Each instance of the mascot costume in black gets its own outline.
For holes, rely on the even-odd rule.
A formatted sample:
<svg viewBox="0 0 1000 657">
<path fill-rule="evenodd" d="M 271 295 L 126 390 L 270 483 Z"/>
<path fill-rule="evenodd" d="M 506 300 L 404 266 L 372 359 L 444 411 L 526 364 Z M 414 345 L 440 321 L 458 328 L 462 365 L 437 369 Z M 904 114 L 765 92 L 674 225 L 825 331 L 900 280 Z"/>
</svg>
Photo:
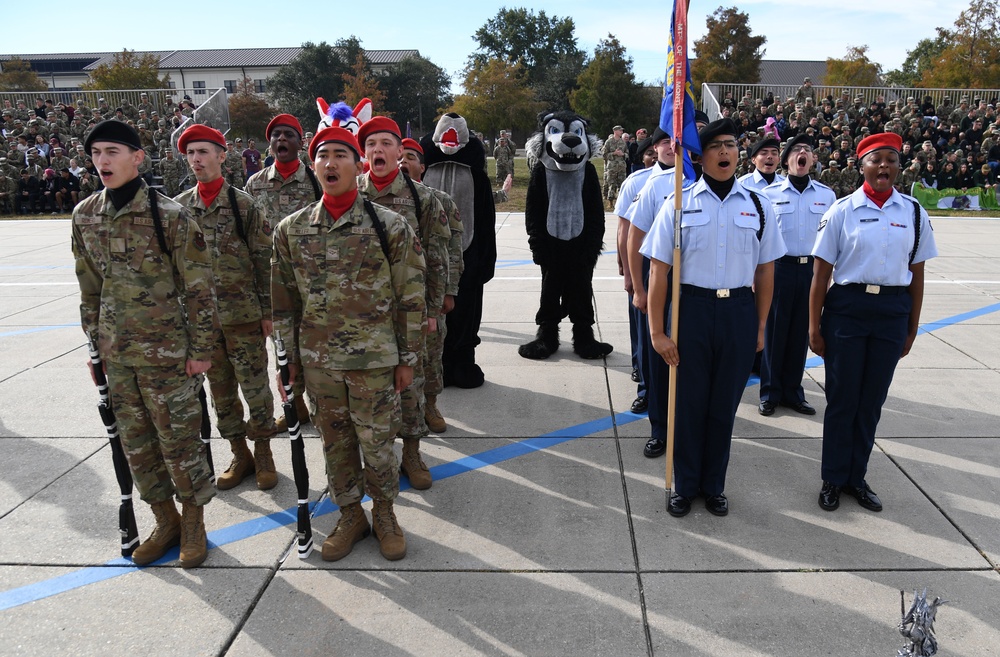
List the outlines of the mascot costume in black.
<svg viewBox="0 0 1000 657">
<path fill-rule="evenodd" d="M 433 134 L 426 135 L 420 140 L 427 166 L 422 183 L 450 194 L 458 207 L 463 228 L 462 242 L 464 267 L 454 308 L 446 317 L 447 334 L 445 339 L 443 355 L 444 385 L 465 388 L 480 387 L 484 381 L 483 370 L 475 363 L 475 349 L 480 343 L 479 333 L 483 308 L 483 287 L 494 275 L 497 256 L 495 224 L 496 216 L 491 184 L 485 169 L 486 158 L 484 145 L 477 138 L 470 138 L 465 118 L 449 112 L 440 119 Z"/>
<path fill-rule="evenodd" d="M 593 275 L 603 244 L 605 217 L 600 182 L 595 168 L 589 161 L 600 145 L 598 137 L 586 133 L 587 120 L 567 110 L 539 115 L 540 131 L 527 142 L 526 149 L 538 160 L 532 170 L 526 198 L 525 221 L 533 261 L 541 267 L 542 278 L 540 304 L 535 320 L 538 327 L 536 340 L 520 346 L 518 353 L 528 359 L 546 359 L 559 348 L 559 322 L 568 315 L 573 325 L 573 351 L 584 359 L 597 359 L 607 355 L 614 349 L 610 344 L 599 342 L 594 338 Z"/>
</svg>

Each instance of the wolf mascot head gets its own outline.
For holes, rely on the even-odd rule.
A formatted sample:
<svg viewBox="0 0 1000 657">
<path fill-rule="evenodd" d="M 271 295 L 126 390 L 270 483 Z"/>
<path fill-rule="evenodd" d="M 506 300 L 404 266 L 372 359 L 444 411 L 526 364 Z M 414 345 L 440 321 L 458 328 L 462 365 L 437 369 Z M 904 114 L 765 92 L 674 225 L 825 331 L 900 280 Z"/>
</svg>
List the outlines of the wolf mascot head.
<svg viewBox="0 0 1000 657">
<path fill-rule="evenodd" d="M 322 98 L 317 98 L 317 106 L 320 117 L 320 121 L 317 127 L 317 132 L 328 127 L 343 127 L 357 136 L 361 125 L 372 118 L 372 101 L 366 97 L 362 99 L 353 110 L 345 103 L 339 102 L 330 105 Z"/>
<path fill-rule="evenodd" d="M 526 149 L 534 155 L 547 169 L 563 171 L 573 171 L 583 168 L 596 151 L 600 150 L 600 140 L 594 135 L 587 133 L 588 120 L 570 111 L 542 112 L 538 117 L 540 131 L 531 137 L 526 145 Z"/>
</svg>

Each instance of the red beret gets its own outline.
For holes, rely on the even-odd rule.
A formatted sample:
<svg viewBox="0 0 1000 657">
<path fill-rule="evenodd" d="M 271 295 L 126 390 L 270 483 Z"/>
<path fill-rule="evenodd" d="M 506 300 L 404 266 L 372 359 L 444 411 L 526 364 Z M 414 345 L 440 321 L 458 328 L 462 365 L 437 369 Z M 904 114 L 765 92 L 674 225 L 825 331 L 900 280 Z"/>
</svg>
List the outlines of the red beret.
<svg viewBox="0 0 1000 657">
<path fill-rule="evenodd" d="M 411 138 L 404 138 L 402 141 L 402 148 L 407 149 L 414 150 L 422 154 L 424 153 L 422 148 L 419 143 L 415 140 Z"/>
<path fill-rule="evenodd" d="M 368 136 L 375 133 L 382 132 L 389 132 L 393 134 L 398 138 L 401 138 L 401 133 L 398 124 L 393 120 L 388 117 L 382 116 L 376 116 L 361 125 L 357 138 L 359 144 L 363 146 Z"/>
<path fill-rule="evenodd" d="M 894 132 L 887 132 L 872 135 L 863 139 L 858 145 L 856 152 L 858 161 L 869 153 L 875 150 L 888 148 L 900 152 L 902 144 L 902 138 Z"/>
<path fill-rule="evenodd" d="M 286 114 L 279 114 L 270 121 L 267 126 L 265 132 L 265 137 L 270 140 L 270 134 L 273 128 L 279 125 L 285 125 L 291 127 L 297 131 L 301 139 L 303 135 L 303 131 L 300 123 L 294 115 Z"/>
<path fill-rule="evenodd" d="M 225 136 L 219 131 L 206 125 L 199 124 L 195 124 L 185 129 L 178 141 L 178 146 L 181 152 L 185 152 L 188 144 L 200 141 L 206 141 L 218 145 L 224 150 L 227 148 Z"/>
<path fill-rule="evenodd" d="M 316 153 L 323 144 L 330 143 L 340 143 L 345 145 L 352 149 L 360 159 L 363 153 L 354 135 L 347 129 L 340 127 L 329 127 L 322 130 L 314 136 L 309 145 L 309 156 L 311 160 L 315 160 Z"/>
</svg>

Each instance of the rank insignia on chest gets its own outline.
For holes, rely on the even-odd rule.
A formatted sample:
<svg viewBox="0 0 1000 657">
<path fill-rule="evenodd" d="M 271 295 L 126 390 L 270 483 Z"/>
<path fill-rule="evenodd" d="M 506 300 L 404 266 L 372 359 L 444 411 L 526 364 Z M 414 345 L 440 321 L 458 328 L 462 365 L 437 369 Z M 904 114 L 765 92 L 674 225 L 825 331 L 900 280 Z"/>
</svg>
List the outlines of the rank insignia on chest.
<svg viewBox="0 0 1000 657">
<path fill-rule="evenodd" d="M 194 234 L 193 242 L 194 246 L 200 251 L 204 251 L 206 248 L 206 243 L 204 235 L 202 232 L 199 231 Z"/>
<path fill-rule="evenodd" d="M 326 261 L 336 261 L 340 259 L 338 247 L 332 246 L 327 248 L 326 253 Z"/>
</svg>

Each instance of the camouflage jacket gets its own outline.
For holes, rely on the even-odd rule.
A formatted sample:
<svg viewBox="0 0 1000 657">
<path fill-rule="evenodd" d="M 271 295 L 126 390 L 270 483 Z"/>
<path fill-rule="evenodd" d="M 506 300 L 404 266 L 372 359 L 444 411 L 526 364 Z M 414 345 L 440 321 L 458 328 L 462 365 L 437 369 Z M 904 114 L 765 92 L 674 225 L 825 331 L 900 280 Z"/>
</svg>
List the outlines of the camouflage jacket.
<svg viewBox="0 0 1000 657">
<path fill-rule="evenodd" d="M 336 221 L 318 201 L 282 220 L 275 229 L 271 268 L 272 311 L 275 330 L 288 345 L 289 361 L 307 367 L 343 370 L 357 370 L 415 364 L 423 348 L 424 302 L 424 262 L 421 247 L 412 228 L 400 215 L 373 204 L 378 219 L 383 222 L 388 244 L 388 263 L 360 192 L 351 208 Z"/>
<path fill-rule="evenodd" d="M 452 236 L 447 216 L 432 190 L 421 183 L 413 182 L 419 201 L 421 216 L 416 215 L 417 208 L 403 173 L 399 173 L 391 183 L 379 191 L 371 180 L 371 173 L 365 173 L 359 179 L 359 191 L 371 201 L 403 216 L 418 236 L 422 247 L 426 265 L 426 304 L 428 316 L 436 317 L 440 315 L 449 279 L 449 246 Z"/>
<path fill-rule="evenodd" d="M 263 169 L 250 177 L 245 186 L 245 190 L 259 202 L 273 226 L 277 225 L 282 219 L 308 206 L 321 198 L 322 191 L 317 192 L 306 166 L 301 164 L 294 174 L 284 180 L 273 165 Z"/>
<path fill-rule="evenodd" d="M 219 327 L 210 255 L 202 233 L 186 208 L 165 197 L 158 195 L 157 202 L 169 255 L 161 251 L 148 199 L 149 190 L 143 182 L 133 201 L 116 212 L 106 190 L 81 202 L 73 211 L 72 248 L 76 262 L 75 268 L 81 291 L 81 316 L 83 329 L 90 336 L 98 335 L 101 358 L 126 366 L 170 366 L 190 360 L 209 361 Z"/>
<path fill-rule="evenodd" d="M 602 156 L 606 163 L 615 162 L 624 162 L 627 156 L 628 150 L 626 143 L 622 138 L 610 137 L 604 144 L 602 148 Z M 614 155 L 615 150 L 620 150 L 623 155 Z"/>
<path fill-rule="evenodd" d="M 229 195 L 230 184 L 224 182 L 219 194 L 209 207 L 205 207 L 196 187 L 182 193 L 173 199 L 188 208 L 203 232 L 212 260 L 220 322 L 224 326 L 237 325 L 271 318 L 270 290 L 271 228 L 265 213 L 249 194 L 233 187 L 246 242 L 236 227 L 237 218 L 231 206 Z"/>
<path fill-rule="evenodd" d="M 183 162 L 177 158 L 171 159 L 161 158 L 158 163 L 159 173 L 165 179 L 171 179 L 179 181 L 185 175 L 185 167 Z"/>
</svg>

